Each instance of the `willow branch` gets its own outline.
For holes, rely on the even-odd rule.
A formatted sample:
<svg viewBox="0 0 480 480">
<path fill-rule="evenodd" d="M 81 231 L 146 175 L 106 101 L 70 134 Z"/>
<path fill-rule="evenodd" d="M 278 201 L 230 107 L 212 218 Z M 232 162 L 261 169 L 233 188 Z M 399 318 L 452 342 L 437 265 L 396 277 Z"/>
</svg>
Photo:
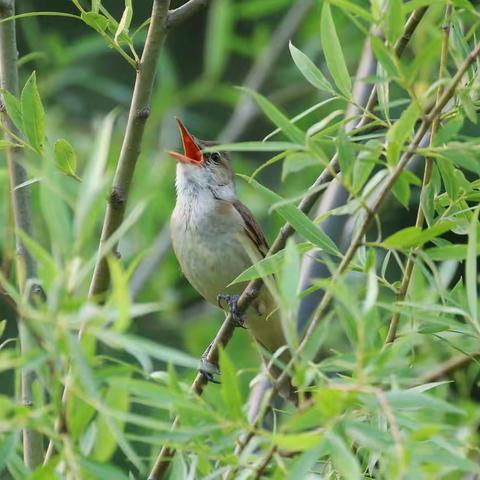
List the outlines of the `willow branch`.
<svg viewBox="0 0 480 480">
<path fill-rule="evenodd" d="M 447 74 L 448 50 L 452 5 L 448 1 L 445 11 L 444 23 L 442 27 L 443 31 L 443 37 L 441 49 L 439 72 L 439 80 L 443 79 Z M 410 283 L 413 271 L 415 254 L 418 249 L 413 249 L 409 254 L 406 264 L 401 282 L 397 295 L 397 302 L 401 302 L 405 299 Z M 390 344 L 394 342 L 396 337 L 401 312 L 397 311 L 392 315 L 385 343 Z M 425 160 L 425 164 L 421 190 L 420 199 L 423 198 L 422 193 L 426 190 L 431 178 L 433 163 L 433 159 L 428 156 Z M 415 226 L 421 229 L 424 227 L 425 219 L 421 201 L 418 207 Z M 440 125 L 440 118 L 436 117 L 432 124 L 430 138 L 430 147 L 433 146 L 435 137 Z M 441 97 L 444 89 L 443 84 L 440 84 L 437 93 L 437 104 Z"/>
<path fill-rule="evenodd" d="M 27 173 L 20 160 L 17 148 L 8 148 L 6 152 L 9 176 L 11 200 L 15 230 L 25 232 L 28 236 L 32 236 L 31 210 L 30 203 L 30 190 L 28 186 L 17 189 L 16 187 L 27 180 Z M 0 24 L 0 59 L 1 87 L 18 97 L 19 89 L 17 62 L 16 25 L 14 20 Z M 17 232 L 15 236 L 16 250 L 16 273 L 19 290 L 29 297 L 35 288 L 36 270 L 35 261 L 26 249 Z M 42 437 L 38 432 L 25 428 L 23 432 L 23 449 L 24 461 L 28 468 L 33 469 L 43 461 Z M 32 386 L 36 376 L 35 372 L 22 370 L 21 380 L 22 402 L 24 406 L 33 407 Z M 27 354 L 33 347 L 33 339 L 25 326 L 19 321 L 19 331 L 22 354 Z M 3 20 L 15 14 L 15 1 L 3 1 L 0 5 L 0 19 Z M 2 119 L 6 126 L 6 131 L 18 137 L 20 134 L 10 119 L 5 114 Z M 6 140 L 16 144 L 12 136 L 6 132 Z M 29 285 L 30 292 L 25 292 L 26 285 Z"/>
<path fill-rule="evenodd" d="M 431 370 L 426 372 L 412 383 L 415 386 L 438 381 L 451 376 L 455 372 L 465 367 L 480 357 L 479 353 L 468 355 L 459 355 L 448 360 L 442 363 Z"/>
<path fill-rule="evenodd" d="M 332 174 L 338 168 L 338 153 L 336 153 L 316 180 L 309 188 L 306 195 L 299 204 L 298 208 L 307 215 L 311 210 L 320 196 L 322 191 L 321 187 L 331 180 Z M 213 364 L 218 364 L 219 347 L 227 345 L 232 338 L 235 327 L 232 315 L 228 314 L 208 349 L 205 356 L 206 361 Z M 263 280 L 259 278 L 249 282 L 238 300 L 238 312 L 241 316 L 249 307 L 258 296 L 263 286 Z M 158 480 L 162 479 L 175 452 L 174 448 L 164 445 L 157 458 L 150 474 L 149 480 Z M 271 256 L 284 248 L 289 237 L 296 233 L 291 225 L 287 223 L 282 226 L 267 255 Z M 426 6 L 414 12 L 407 23 L 406 29 L 409 38 L 426 11 Z M 204 375 L 198 372 L 190 389 L 197 395 L 201 395 L 207 382 Z M 369 111 L 367 106 L 366 112 L 358 123 L 363 125 L 366 120 Z M 172 425 L 172 430 L 180 423 L 177 415 Z M 267 396 L 272 399 L 276 389 L 272 388 Z M 369 104 L 373 110 L 376 103 L 370 100 Z M 282 379 L 285 382 L 285 376 L 281 375 Z M 404 46 L 400 51 L 403 52 Z"/>
<path fill-rule="evenodd" d="M 166 23 L 166 28 L 172 28 L 176 26 L 184 21 L 190 17 L 198 10 L 203 7 L 207 4 L 208 0 L 189 0 L 184 4 L 177 8 L 169 11 L 167 16 Z"/>
</svg>

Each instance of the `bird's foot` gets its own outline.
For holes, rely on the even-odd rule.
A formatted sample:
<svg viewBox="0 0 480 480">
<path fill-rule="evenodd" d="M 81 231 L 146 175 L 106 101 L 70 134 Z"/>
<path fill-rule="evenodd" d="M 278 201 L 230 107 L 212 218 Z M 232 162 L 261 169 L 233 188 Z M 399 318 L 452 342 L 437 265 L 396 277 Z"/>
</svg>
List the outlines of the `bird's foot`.
<svg viewBox="0 0 480 480">
<path fill-rule="evenodd" d="M 238 301 L 241 295 L 217 294 L 217 301 L 220 308 L 222 308 L 221 301 L 224 300 L 227 304 L 229 308 L 229 311 L 232 316 L 233 321 L 235 327 L 246 328 L 245 321 L 245 313 L 240 314 L 238 307 Z"/>
<path fill-rule="evenodd" d="M 219 370 L 218 365 L 208 361 L 207 357 L 210 349 L 210 346 L 200 359 L 200 365 L 198 371 L 205 379 L 208 382 L 216 384 L 222 383 L 216 379 L 215 376 L 220 374 Z"/>
</svg>

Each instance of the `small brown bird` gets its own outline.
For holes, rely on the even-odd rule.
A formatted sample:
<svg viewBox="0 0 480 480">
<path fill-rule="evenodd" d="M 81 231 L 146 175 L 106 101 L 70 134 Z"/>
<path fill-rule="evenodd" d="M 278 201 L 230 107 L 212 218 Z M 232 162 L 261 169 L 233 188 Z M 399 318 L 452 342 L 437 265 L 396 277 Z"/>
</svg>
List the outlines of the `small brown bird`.
<svg viewBox="0 0 480 480">
<path fill-rule="evenodd" d="M 244 323 L 257 342 L 272 354 L 286 345 L 278 310 L 272 295 L 265 287 L 247 312 L 245 318 L 236 317 L 236 301 L 246 284 L 228 285 L 255 261 L 264 257 L 268 250 L 267 241 L 260 226 L 250 211 L 237 197 L 234 181 L 234 174 L 227 156 L 224 152 L 203 152 L 204 148 L 214 144 L 199 140 L 192 136 L 181 122 L 177 119 L 182 139 L 184 153 L 166 152 L 178 162 L 176 176 L 176 204 L 171 219 L 171 227 L 173 247 L 183 273 L 192 286 L 208 301 L 223 308 L 229 307 L 236 321 L 240 326 Z M 291 383 L 279 386 L 280 393 L 289 400 L 296 401 L 296 396 Z M 289 351 L 285 347 L 279 359 L 286 364 L 290 358 Z M 279 375 L 279 368 L 270 368 L 275 377 Z"/>
</svg>

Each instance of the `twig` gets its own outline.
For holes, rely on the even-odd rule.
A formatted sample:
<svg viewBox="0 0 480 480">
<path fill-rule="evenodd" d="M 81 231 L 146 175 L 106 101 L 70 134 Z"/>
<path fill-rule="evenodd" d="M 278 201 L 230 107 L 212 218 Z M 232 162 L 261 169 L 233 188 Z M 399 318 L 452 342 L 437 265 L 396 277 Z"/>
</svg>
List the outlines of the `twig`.
<svg viewBox="0 0 480 480">
<path fill-rule="evenodd" d="M 441 49 L 439 72 L 439 80 L 443 79 L 447 72 L 448 50 L 452 5 L 448 1 L 445 11 L 444 23 L 442 27 L 443 31 L 443 39 Z M 397 295 L 397 302 L 401 302 L 405 299 L 410 283 L 414 266 L 414 262 L 415 252 L 419 249 L 413 249 L 409 254 L 399 289 Z M 400 312 L 398 311 L 392 315 L 385 343 L 390 344 L 395 341 L 397 331 L 400 318 Z M 433 158 L 426 157 L 421 192 L 424 192 L 430 181 L 433 164 Z M 424 227 L 425 218 L 421 202 L 419 202 L 415 226 L 421 229 Z M 437 117 L 432 124 L 430 138 L 430 147 L 433 146 L 435 136 L 438 130 L 441 118 Z M 443 84 L 440 84 L 437 93 L 437 104 L 443 93 L 444 89 Z M 422 198 L 422 193 L 419 197 Z"/>
<path fill-rule="evenodd" d="M 19 189 L 15 188 L 27 180 L 27 172 L 20 162 L 15 148 L 7 148 L 6 154 L 7 158 L 14 224 L 17 231 L 22 231 L 31 237 L 32 233 L 30 198 L 30 190 L 27 186 Z M 16 25 L 14 20 L 0 24 L 0 61 L 1 87 L 18 97 L 19 90 L 17 62 Z M 35 282 L 37 277 L 35 261 L 26 249 L 17 232 L 15 236 L 16 248 L 16 273 L 19 290 L 28 297 L 39 287 Z M 23 449 L 24 461 L 28 468 L 33 469 L 41 463 L 43 458 L 42 437 L 39 432 L 24 428 L 23 433 Z M 33 403 L 32 386 L 36 376 L 35 372 L 31 370 L 22 370 L 21 385 L 23 406 L 32 407 Z M 24 354 L 31 350 L 34 342 L 26 326 L 20 320 L 19 325 L 19 331 L 22 353 Z M 15 14 L 15 0 L 3 0 L 0 5 L 0 19 L 3 20 Z M 3 115 L 3 122 L 7 125 L 7 130 L 17 136 L 21 135 L 7 115 Z M 13 142 L 11 135 L 7 133 L 5 138 L 9 141 Z M 29 292 L 25 292 L 26 285 L 30 285 Z"/>
<path fill-rule="evenodd" d="M 167 16 L 166 23 L 166 27 L 169 29 L 174 27 L 186 20 L 202 7 L 207 5 L 208 0 L 189 0 L 184 4 L 177 8 L 169 11 Z"/>
<path fill-rule="evenodd" d="M 145 125 L 150 112 L 150 101 L 160 50 L 167 33 L 166 20 L 169 14 L 175 11 L 169 12 L 170 0 L 153 0 L 152 10 L 149 27 L 141 59 L 137 68 L 137 72 L 124 139 L 120 153 L 104 220 L 98 251 L 98 256 L 89 290 L 89 297 L 102 295 L 108 289 L 110 278 L 107 260 L 101 254 L 105 243 L 118 228 L 123 220 L 129 192 L 141 146 Z M 44 462 L 48 462 L 54 451 L 54 443 L 50 440 Z M 68 380 L 62 394 L 62 405 L 66 404 L 69 392 Z M 62 429 L 61 420 L 64 415 L 60 415 L 60 419 L 55 428 Z M 79 338 L 83 337 L 84 327 L 79 331 Z M 192 1 L 187 4 L 199 3 Z"/>
<path fill-rule="evenodd" d="M 318 178 L 310 187 L 306 195 L 300 203 L 298 207 L 302 212 L 307 213 L 311 210 L 321 194 L 320 187 L 330 180 L 332 171 L 335 171 L 338 165 L 338 154 L 335 154 Z M 232 337 L 235 327 L 231 314 L 228 314 L 226 318 L 209 347 L 205 358 L 208 363 L 218 364 L 219 346 L 226 346 Z M 149 480 L 160 480 L 164 475 L 175 452 L 175 449 L 164 445 L 160 452 L 150 473 Z M 263 280 L 259 278 L 249 282 L 238 301 L 238 314 L 243 314 L 257 297 L 263 285 Z M 286 223 L 281 228 L 267 255 L 268 256 L 275 254 L 284 248 L 289 237 L 296 233 L 291 225 Z M 205 376 L 198 372 L 191 388 L 195 394 L 201 395 L 206 382 Z M 407 24 L 410 37 L 427 8 L 422 8 L 417 11 L 422 11 L 421 15 L 412 14 L 411 18 Z M 276 389 L 272 388 L 267 396 L 269 401 L 274 397 Z M 172 429 L 180 422 L 178 415 L 173 421 Z M 286 380 L 285 376 L 281 374 L 282 381 Z M 415 17 L 415 22 L 410 21 Z"/>
<path fill-rule="evenodd" d="M 410 144 L 395 167 L 391 171 L 381 189 L 380 193 L 371 207 L 367 212 L 364 220 L 352 241 L 342 260 L 332 276 L 329 287 L 314 314 L 311 320 L 305 335 L 283 372 L 277 379 L 268 395 L 268 401 L 271 402 L 277 389 L 277 385 L 281 385 L 287 378 L 292 367 L 302 352 L 321 321 L 334 296 L 333 289 L 340 277 L 346 270 L 355 256 L 357 250 L 363 242 L 363 238 L 369 227 L 402 171 L 415 154 L 416 149 L 436 118 L 440 116 L 443 109 L 455 93 L 457 87 L 468 69 L 480 54 L 480 43 L 470 53 L 453 78 L 434 108 L 424 117 Z M 254 427 L 260 425 L 263 420 L 264 411 L 263 410 L 254 423 Z M 243 443 L 243 449 L 248 442 Z"/>
<path fill-rule="evenodd" d="M 475 354 L 468 355 L 459 355 L 448 360 L 435 367 L 431 370 L 426 372 L 413 382 L 414 386 L 438 381 L 444 378 L 447 378 L 456 371 L 459 370 L 480 358 L 480 352 Z"/>
<path fill-rule="evenodd" d="M 285 45 L 291 38 L 294 33 L 313 5 L 313 0 L 303 0 L 292 3 L 294 4 L 286 14 L 279 25 L 273 33 L 267 47 L 261 53 L 257 58 L 244 81 L 243 86 L 253 90 L 258 91 L 269 75 L 273 66 L 277 61 L 279 56 L 284 50 Z M 230 143 L 239 137 L 245 130 L 257 110 L 256 104 L 248 94 L 243 93 L 238 100 L 232 115 L 220 134 L 218 139 L 222 143 Z"/>
</svg>

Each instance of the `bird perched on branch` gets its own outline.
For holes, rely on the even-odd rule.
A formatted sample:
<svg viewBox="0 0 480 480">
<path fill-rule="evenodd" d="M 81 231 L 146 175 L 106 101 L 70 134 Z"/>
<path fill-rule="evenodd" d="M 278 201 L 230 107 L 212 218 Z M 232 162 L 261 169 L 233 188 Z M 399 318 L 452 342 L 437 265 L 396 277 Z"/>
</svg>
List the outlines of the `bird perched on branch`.
<svg viewBox="0 0 480 480">
<path fill-rule="evenodd" d="M 183 145 L 184 153 L 166 152 L 178 162 L 176 176 L 176 205 L 171 218 L 171 227 L 173 247 L 183 273 L 192 286 L 208 301 L 225 309 L 229 308 L 236 325 L 245 326 L 259 344 L 271 354 L 282 348 L 283 352 L 279 357 L 282 363 L 286 364 L 290 358 L 281 324 L 280 313 L 270 292 L 265 287 L 244 315 L 238 315 L 236 303 L 246 284 L 229 285 L 233 280 L 256 261 L 264 257 L 268 250 L 267 241 L 260 226 L 251 212 L 237 197 L 234 180 L 234 174 L 227 156 L 224 152 L 207 152 L 203 150 L 212 143 L 199 140 L 190 134 L 182 122 L 177 119 Z M 288 380 L 284 385 L 278 385 L 281 395 L 292 401 L 296 401 L 296 393 Z M 272 366 L 269 371 L 276 377 L 281 373 L 278 367 Z M 203 370 L 208 379 L 212 380 L 212 375 Z"/>
</svg>

